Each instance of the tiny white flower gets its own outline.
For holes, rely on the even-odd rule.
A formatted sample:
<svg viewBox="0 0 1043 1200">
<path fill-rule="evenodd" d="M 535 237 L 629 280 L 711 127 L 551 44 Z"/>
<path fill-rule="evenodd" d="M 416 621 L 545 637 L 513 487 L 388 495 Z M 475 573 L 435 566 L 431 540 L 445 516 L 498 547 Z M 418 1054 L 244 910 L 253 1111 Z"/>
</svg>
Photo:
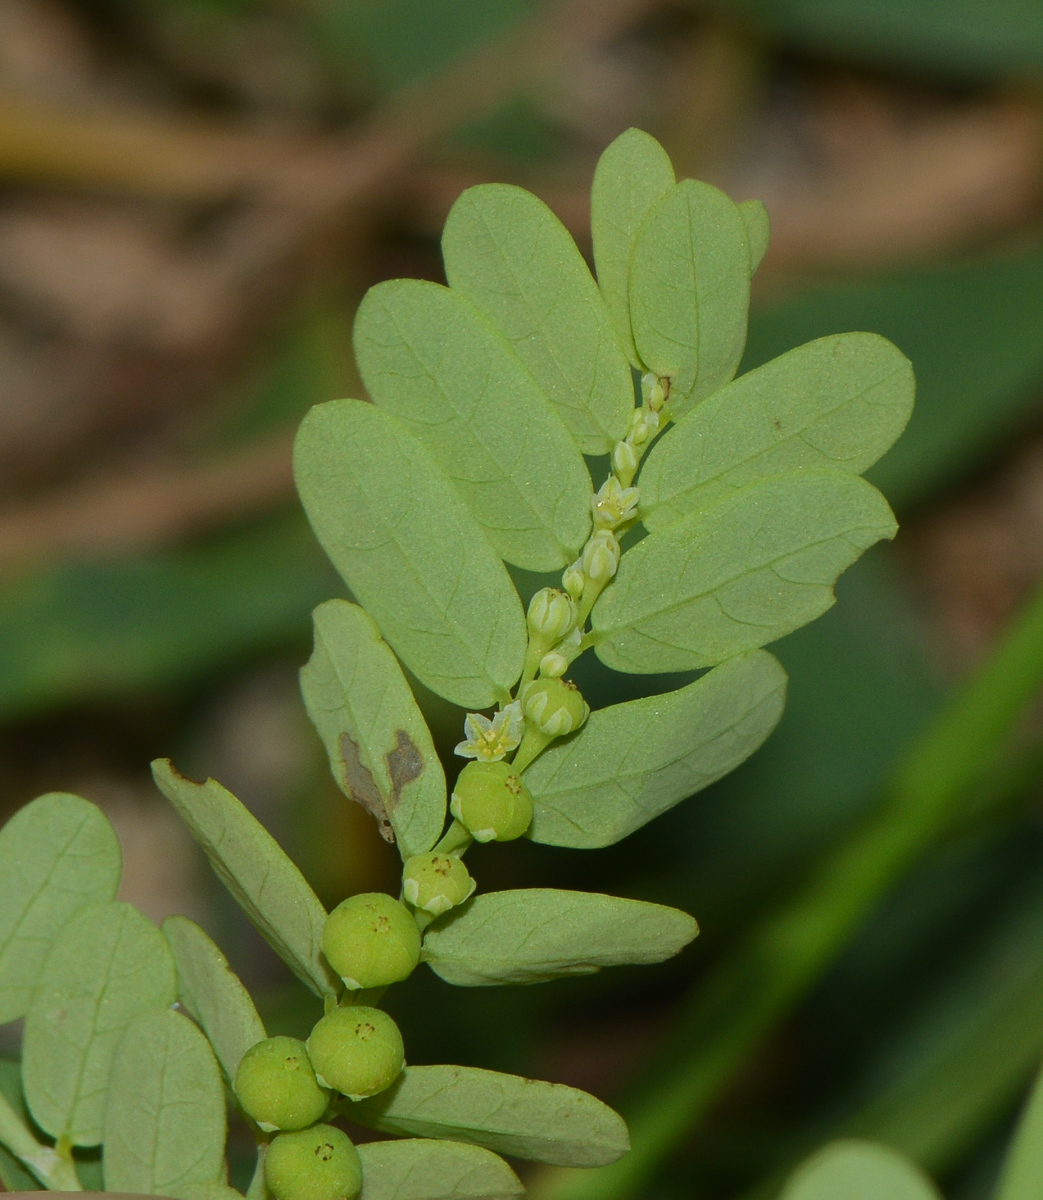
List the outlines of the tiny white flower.
<svg viewBox="0 0 1043 1200">
<path fill-rule="evenodd" d="M 524 730 L 524 718 L 519 700 L 515 701 L 498 712 L 490 719 L 479 713 L 468 713 L 465 719 L 465 739 L 455 747 L 455 753 L 461 757 L 477 759 L 486 762 L 500 761 L 520 744 Z"/>
<path fill-rule="evenodd" d="M 639 500 L 639 489 L 635 487 L 623 488 L 616 476 L 610 476 L 591 500 L 595 523 L 599 526 L 614 529 L 635 516 Z"/>
</svg>

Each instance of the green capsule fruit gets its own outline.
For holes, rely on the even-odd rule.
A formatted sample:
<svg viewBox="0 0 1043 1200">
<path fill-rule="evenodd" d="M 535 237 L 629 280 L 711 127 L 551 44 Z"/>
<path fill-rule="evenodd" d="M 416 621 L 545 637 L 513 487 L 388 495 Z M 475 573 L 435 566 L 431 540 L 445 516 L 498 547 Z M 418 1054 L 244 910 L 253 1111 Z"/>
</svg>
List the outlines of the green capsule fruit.
<svg viewBox="0 0 1043 1200">
<path fill-rule="evenodd" d="M 404 1047 L 401 1034 L 393 1019 L 380 1009 L 362 1006 L 337 1007 L 318 1021 L 307 1042 L 308 1052 L 320 1083 L 342 1093 L 352 1100 L 360 1100 L 383 1091 L 393 1083 L 404 1067 Z"/>
<path fill-rule="evenodd" d="M 237 1070 L 234 1085 L 235 1093 L 244 1111 L 266 1132 L 277 1130 L 300 1130 L 320 1119 L 326 1110 L 330 1095 L 318 1083 L 304 1043 L 296 1038 L 277 1036 L 258 1042 L 244 1055 Z"/>
<path fill-rule="evenodd" d="M 406 861 L 403 872 L 403 893 L 407 901 L 415 907 L 434 916 L 438 916 L 463 902 L 473 893 L 476 885 L 462 861 L 455 856 L 427 853 L 411 857 Z"/>
<path fill-rule="evenodd" d="M 502 762 L 472 762 L 465 767 L 458 778 L 452 794 L 450 806 L 452 814 L 468 831 L 474 839 L 481 842 L 514 840 L 525 833 L 531 823 L 533 815 L 533 801 L 528 789 L 519 775 L 513 772 L 509 764 Z"/>
<path fill-rule="evenodd" d="M 590 710 L 574 683 L 558 678 L 541 678 L 530 683 L 525 690 L 523 700 L 524 715 L 540 732 L 550 737 L 561 737 L 578 729 L 586 722 Z"/>
<path fill-rule="evenodd" d="M 384 893 L 362 893 L 349 898 L 337 906 L 327 918 L 322 937 L 322 948 L 327 960 L 349 989 L 384 987 L 407 978 L 420 960 L 421 936 L 413 916 L 401 902 Z"/>
<path fill-rule="evenodd" d="M 274 1138 L 268 1149 L 265 1161 L 265 1180 L 269 1189 L 278 1200 L 353 1200 L 360 1193 L 362 1185 L 362 1165 L 356 1149 L 345 1133 L 332 1126 L 321 1124 L 297 1132 L 283 1133 Z"/>
</svg>

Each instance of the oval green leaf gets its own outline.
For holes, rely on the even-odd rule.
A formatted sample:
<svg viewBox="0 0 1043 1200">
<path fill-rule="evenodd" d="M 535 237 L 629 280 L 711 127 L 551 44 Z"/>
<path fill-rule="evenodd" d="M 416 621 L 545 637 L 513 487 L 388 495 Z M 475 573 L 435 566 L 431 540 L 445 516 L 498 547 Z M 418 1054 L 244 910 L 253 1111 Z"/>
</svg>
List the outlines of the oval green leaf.
<svg viewBox="0 0 1043 1200">
<path fill-rule="evenodd" d="M 915 384 L 911 363 L 892 343 L 873 333 L 850 333 L 824 337 L 799 347 L 734 380 L 687 415 L 653 446 L 640 474 L 641 518 L 649 529 L 659 529 L 750 483 L 799 469 L 833 469 L 859 475 L 879 459 L 903 431 L 912 412 Z"/>
<path fill-rule="evenodd" d="M 145 1014 L 132 1023 L 121 1040 L 112 1070 L 105 1115 L 103 1168 L 106 1191 L 190 1199 L 196 1185 L 221 1182 L 225 1171 L 226 1109 L 221 1075 L 207 1039 L 188 1018 L 173 1010 Z"/>
<path fill-rule="evenodd" d="M 1037 1078 L 1020 1118 L 1006 1155 L 995 1192 L 995 1200 L 1035 1200 L 1043 1191 L 1043 1072 Z"/>
<path fill-rule="evenodd" d="M 803 1163 L 790 1178 L 781 1194 L 780 1200 L 940 1200 L 938 1191 L 919 1167 L 904 1155 L 883 1145 L 861 1140 L 843 1140 L 827 1145 Z"/>
<path fill-rule="evenodd" d="M 301 981 L 319 996 L 338 993 L 339 983 L 321 953 L 321 937 L 327 914 L 303 875 L 270 834 L 233 794 L 211 778 L 201 784 L 181 775 L 166 758 L 151 763 L 154 779 L 205 853 L 213 869 L 258 930 Z"/>
<path fill-rule="evenodd" d="M 601 894 L 541 888 L 512 890 L 481 894 L 439 920 L 425 935 L 422 957 L 444 981 L 459 986 L 481 986 L 535 983 L 573 975 L 591 974 L 607 966 L 656 963 L 674 956 L 698 934 L 698 925 L 688 914 L 666 906 Z"/>
<path fill-rule="evenodd" d="M 641 130 L 632 127 L 617 137 L 600 156 L 594 176 L 591 194 L 591 227 L 594 259 L 599 286 L 615 330 L 633 366 L 642 370 L 646 368 L 635 347 L 631 323 L 629 290 L 631 262 L 637 231 L 652 206 L 675 185 L 675 176 L 669 156 L 655 139 Z"/>
<path fill-rule="evenodd" d="M 396 419 L 372 405 L 346 399 L 313 407 L 302 423 L 295 448 L 295 470 L 300 496 L 319 540 L 343 578 L 404 663 L 432 690 L 464 708 L 481 709 L 509 699 L 509 690 L 522 671 L 527 635 L 520 601 L 505 568 L 459 495 L 422 445 Z"/>
<path fill-rule="evenodd" d="M 506 184 L 484 184 L 463 191 L 447 218 L 442 243 L 447 278 L 453 290 L 464 294 L 490 319 L 554 405 L 584 454 L 605 454 L 626 434 L 634 404 L 634 391 L 629 367 L 598 288 L 570 234 L 544 203 L 526 190 Z"/>
<path fill-rule="evenodd" d="M 621 1117 L 595 1097 L 571 1087 L 470 1067 L 440 1065 L 408 1067 L 390 1089 L 365 1101 L 344 1104 L 345 1115 L 360 1124 L 398 1135 L 449 1139 L 479 1145 L 498 1153 L 560 1165 L 597 1166 L 614 1162 L 630 1148 L 626 1126 Z"/>
<path fill-rule="evenodd" d="M 137 1016 L 172 1005 L 177 997 L 173 955 L 158 929 L 130 904 L 111 901 L 87 909 L 67 923 L 51 950 L 26 1019 L 23 1047 L 23 1076 L 26 1100 L 36 1124 L 55 1138 L 64 1137 L 77 1146 L 95 1146 L 102 1141 L 106 1091 L 117 1048 L 126 1029 Z"/>
<path fill-rule="evenodd" d="M 374 1142 L 357 1146 L 363 1169 L 363 1186 L 358 1200 L 513 1200 L 526 1190 L 512 1169 L 498 1156 L 483 1148 L 458 1142 L 430 1139 L 406 1139 Z"/>
<path fill-rule="evenodd" d="M 534 818 L 528 836 L 539 843 L 577 848 L 600 848 L 617 842 L 683 800 L 731 772 L 763 744 L 779 720 L 785 703 L 786 675 L 778 661 L 766 651 L 757 650 L 728 661 L 678 691 L 618 704 L 594 712 L 579 734 L 552 745 L 524 773 L 534 801 Z"/>
<path fill-rule="evenodd" d="M 764 204 L 760 200 L 751 199 L 741 202 L 738 206 L 744 221 L 750 250 L 751 264 L 751 274 L 755 273 L 763 260 L 769 246 L 770 238 L 770 217 Z"/>
<path fill-rule="evenodd" d="M 750 250 L 744 217 L 730 197 L 708 184 L 686 179 L 677 184 L 652 207 L 637 233 L 631 268 L 630 298 L 632 324 L 638 355 L 657 375 L 671 378 L 669 412 L 676 419 L 733 377 L 741 359 L 746 339 L 751 267 Z"/>
<path fill-rule="evenodd" d="M 0 1025 L 26 1015 L 49 950 L 67 921 L 86 906 L 114 899 L 119 886 L 122 862 L 119 841 L 109 821 L 96 806 L 72 794 L 50 793 L 37 798 L 15 813 L 0 831 L 0 999 Z"/>
<path fill-rule="evenodd" d="M 444 774 L 427 726 L 397 661 L 369 616 L 360 608 L 343 600 L 331 600 L 314 609 L 314 652 L 301 673 L 301 689 L 307 711 L 326 748 L 333 776 L 345 793 L 373 815 L 386 838 L 397 839 L 403 859 L 428 851 L 440 837 L 445 820 L 446 790 Z"/>
<path fill-rule="evenodd" d="M 356 316 L 354 342 L 361 376 L 378 406 L 394 415 L 425 445 L 456 488 L 499 556 L 525 570 L 548 571 L 562 568 L 576 557 L 589 534 L 591 481 L 581 455 L 560 416 L 504 338 L 462 293 L 427 281 L 402 279 L 379 284 L 368 292 Z"/>
<path fill-rule="evenodd" d="M 233 1083 L 240 1061 L 247 1050 L 267 1036 L 264 1026 L 246 989 L 219 948 L 197 924 L 186 917 L 175 915 L 163 921 L 162 931 L 172 949 L 177 971 L 177 994 L 179 1003 L 199 1025 L 208 1039 L 229 1084 Z"/>
<path fill-rule="evenodd" d="M 617 577 L 592 610 L 597 657 L 614 670 L 638 673 L 687 670 L 710 666 L 777 639 L 815 619 L 834 604 L 833 586 L 838 576 L 875 542 L 893 537 L 897 524 L 882 494 L 860 478 L 833 472 L 804 472 L 771 479 L 749 487 L 644 539 L 622 558 Z"/>
</svg>

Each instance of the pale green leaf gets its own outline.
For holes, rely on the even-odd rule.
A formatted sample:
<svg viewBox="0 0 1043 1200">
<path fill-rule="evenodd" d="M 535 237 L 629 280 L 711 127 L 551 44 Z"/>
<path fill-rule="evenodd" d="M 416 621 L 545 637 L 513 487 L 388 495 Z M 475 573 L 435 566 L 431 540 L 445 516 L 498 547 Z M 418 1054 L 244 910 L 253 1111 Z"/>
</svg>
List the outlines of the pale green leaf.
<svg viewBox="0 0 1043 1200">
<path fill-rule="evenodd" d="M 354 342 L 361 375 L 376 404 L 399 419 L 427 448 L 455 486 L 498 554 L 513 564 L 532 571 L 558 570 L 576 557 L 590 529 L 590 478 L 581 456 L 558 412 L 503 337 L 462 293 L 427 281 L 400 279 L 379 284 L 368 292 L 356 316 Z"/>
<path fill-rule="evenodd" d="M 591 226 L 594 262 L 601 291 L 615 329 L 633 365 L 642 370 L 645 365 L 637 354 L 631 327 L 629 290 L 632 253 L 638 229 L 651 207 L 674 186 L 675 178 L 669 155 L 655 139 L 641 130 L 632 127 L 615 139 L 601 155 L 594 176 L 591 194 Z"/>
<path fill-rule="evenodd" d="M 675 955 L 699 933 L 695 920 L 684 912 L 661 905 L 594 893 L 541 888 L 482 893 L 445 916 L 425 933 L 422 957 L 443 980 L 460 987 L 535 983 L 568 976 L 593 973 L 606 966 L 657 963 Z"/>
<path fill-rule="evenodd" d="M 236 797 L 212 778 L 201 784 L 181 775 L 167 759 L 152 762 L 153 776 L 161 792 L 166 796 L 206 854 L 213 869 L 266 940 L 304 984 L 318 995 L 335 994 L 339 983 L 321 953 L 321 937 L 327 914 L 307 882 L 277 842 Z"/>
<path fill-rule="evenodd" d="M 911 415 L 915 385 L 911 363 L 892 343 L 873 333 L 850 333 L 824 337 L 799 347 L 732 381 L 666 432 L 650 452 L 640 474 L 641 518 L 650 530 L 663 527 L 752 482 L 798 469 L 829 468 L 859 475 L 880 458 L 903 431 Z"/>
<path fill-rule="evenodd" d="M 407 1136 L 443 1138 L 471 1143 L 504 1154 L 561 1165 L 596 1166 L 614 1162 L 630 1148 L 626 1125 L 618 1114 L 593 1096 L 574 1088 L 481 1069 L 449 1065 L 407 1067 L 396 1083 L 383 1093 L 362 1102 L 343 1104 L 350 1120 L 382 1131 Z"/>
<path fill-rule="evenodd" d="M 550 747 L 523 774 L 534 800 L 534 819 L 528 835 L 536 842 L 578 848 L 596 848 L 613 844 L 683 800 L 732 771 L 759 748 L 777 724 L 785 703 L 786 675 L 778 661 L 766 651 L 757 650 L 729 660 L 680 690 L 611 706 L 594 712 L 579 733 Z"/>
<path fill-rule="evenodd" d="M 995 1200 L 1037 1200 L 1043 1192 L 1043 1072 L 1037 1078 L 1019 1121 L 1004 1162 L 995 1194 Z"/>
<path fill-rule="evenodd" d="M 815 619 L 834 604 L 834 580 L 872 544 L 895 534 L 895 520 L 883 496 L 861 478 L 838 473 L 808 471 L 770 479 L 744 489 L 691 516 L 650 535 L 623 556 L 616 578 L 592 611 L 597 656 L 612 669 L 637 673 L 694 669 L 715 664 L 775 640 Z"/>
<path fill-rule="evenodd" d="M 233 1083 L 242 1056 L 254 1045 L 266 1037 L 266 1031 L 249 994 L 219 948 L 197 924 L 186 917 L 174 914 L 163 922 L 162 930 L 173 952 L 177 971 L 177 993 L 180 1004 L 200 1026 L 208 1039 L 229 1083 Z"/>
<path fill-rule="evenodd" d="M 51 793 L 39 797 L 14 814 L 0 832 L 0 1025 L 26 1015 L 46 956 L 65 923 L 85 906 L 115 898 L 121 875 L 121 848 L 111 824 L 99 809 L 79 797 L 64 793 Z"/>
<path fill-rule="evenodd" d="M 769 246 L 771 229 L 769 214 L 764 204 L 760 200 L 751 199 L 741 202 L 738 206 L 745 224 L 751 259 L 751 274 L 756 272 L 764 257 Z"/>
<path fill-rule="evenodd" d="M 171 951 L 157 928 L 130 904 L 112 901 L 87 908 L 66 925 L 50 951 L 26 1020 L 23 1045 L 23 1076 L 26 1100 L 35 1122 L 51 1136 L 68 1138 L 74 1145 L 91 1146 L 102 1142 L 105 1101 L 110 1072 L 121 1038 L 135 1017 L 170 1006 L 176 999 L 175 968 Z"/>
<path fill-rule="evenodd" d="M 512 1169 L 496 1155 L 480 1147 L 452 1141 L 428 1139 L 407 1139 L 374 1142 L 357 1146 L 363 1169 L 363 1186 L 358 1200 L 510 1200 L 523 1194 L 525 1189 Z"/>
<path fill-rule="evenodd" d="M 905 1156 L 885 1146 L 868 1141 L 845 1140 L 831 1143 L 810 1157 L 791 1176 L 781 1194 L 780 1200 L 940 1200 L 938 1191 L 918 1166 Z"/>
<path fill-rule="evenodd" d="M 585 454 L 604 454 L 626 434 L 635 399 L 629 367 L 598 288 L 568 231 L 541 200 L 521 188 L 497 183 L 468 188 L 456 201 L 447 219 L 442 242 L 447 277 L 452 289 L 468 296 L 494 323 L 554 405 Z"/>
<path fill-rule="evenodd" d="M 301 689 L 308 713 L 325 745 L 333 775 L 345 793 L 375 816 L 385 836 L 395 836 L 403 859 L 429 850 L 440 837 L 445 820 L 446 790 L 444 774 L 426 724 L 396 659 L 369 616 L 360 608 L 342 600 L 331 600 L 314 609 L 314 652 L 301 673 Z"/>
<path fill-rule="evenodd" d="M 520 674 L 527 642 L 521 603 L 503 565 L 459 495 L 422 445 L 393 417 L 370 404 L 345 399 L 313 407 L 301 425 L 295 450 L 295 470 L 300 496 L 320 542 L 361 605 L 366 608 L 400 658 L 432 690 L 464 708 L 481 709 L 509 698 L 509 690 Z"/>
<path fill-rule="evenodd" d="M 733 377 L 741 359 L 746 339 L 751 265 L 745 222 L 737 205 L 721 191 L 705 183 L 685 179 L 677 184 L 652 207 L 638 231 L 632 259 L 630 293 L 632 327 L 638 354 L 654 373 L 671 378 L 670 412 L 676 419 Z"/>
<path fill-rule="evenodd" d="M 207 1039 L 187 1017 L 170 1009 L 141 1016 L 126 1031 L 113 1064 L 105 1115 L 104 1176 L 106 1190 L 189 1199 L 193 1185 L 222 1182 L 224 1171 L 224 1151 L 226 1135 L 226 1105 L 221 1075 Z"/>
</svg>

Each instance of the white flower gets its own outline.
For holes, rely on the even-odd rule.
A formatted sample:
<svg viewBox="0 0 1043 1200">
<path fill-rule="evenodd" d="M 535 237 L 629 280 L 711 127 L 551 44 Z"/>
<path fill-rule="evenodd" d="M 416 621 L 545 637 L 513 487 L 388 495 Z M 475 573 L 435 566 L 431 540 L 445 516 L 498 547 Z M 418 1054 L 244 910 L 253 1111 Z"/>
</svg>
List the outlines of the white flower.
<svg viewBox="0 0 1043 1200">
<path fill-rule="evenodd" d="M 461 757 L 477 759 L 486 762 L 500 761 L 520 744 L 524 730 L 524 719 L 519 701 L 514 701 L 498 712 L 490 719 L 478 713 L 468 713 L 465 719 L 466 740 L 455 746 L 455 753 Z"/>
<path fill-rule="evenodd" d="M 595 525 L 614 529 L 635 516 L 639 501 L 639 489 L 635 487 L 623 488 L 616 476 L 610 476 L 591 500 Z"/>
</svg>

